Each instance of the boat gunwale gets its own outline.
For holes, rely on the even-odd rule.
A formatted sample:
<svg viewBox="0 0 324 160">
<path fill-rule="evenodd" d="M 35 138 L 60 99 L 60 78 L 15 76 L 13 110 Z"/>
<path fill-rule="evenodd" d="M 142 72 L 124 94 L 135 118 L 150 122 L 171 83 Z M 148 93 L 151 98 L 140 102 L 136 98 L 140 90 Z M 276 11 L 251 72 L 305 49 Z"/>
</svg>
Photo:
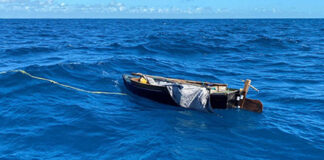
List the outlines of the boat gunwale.
<svg viewBox="0 0 324 160">
<path fill-rule="evenodd" d="M 162 90 L 166 89 L 166 86 L 163 86 L 148 84 L 138 82 L 139 78 L 132 75 L 125 75 L 128 77 L 123 76 L 124 78 L 128 78 L 129 82 L 135 87 L 141 89 L 145 89 L 150 91 L 163 92 Z M 225 91 L 210 93 L 211 95 L 228 94 L 230 94 L 239 91 L 239 89 L 227 88 L 226 91 Z M 189 84 L 205 88 L 209 90 L 212 89 L 205 86 L 192 83 L 186 83 Z M 185 83 L 178 83 L 181 84 L 187 84 Z M 151 88 L 154 87 L 155 89 Z M 226 84 L 225 84 L 226 86 L 228 85 Z M 196 81 L 199 82 L 201 81 Z M 177 82 L 172 82 L 175 83 Z M 158 90 L 160 91 L 157 91 Z"/>
</svg>

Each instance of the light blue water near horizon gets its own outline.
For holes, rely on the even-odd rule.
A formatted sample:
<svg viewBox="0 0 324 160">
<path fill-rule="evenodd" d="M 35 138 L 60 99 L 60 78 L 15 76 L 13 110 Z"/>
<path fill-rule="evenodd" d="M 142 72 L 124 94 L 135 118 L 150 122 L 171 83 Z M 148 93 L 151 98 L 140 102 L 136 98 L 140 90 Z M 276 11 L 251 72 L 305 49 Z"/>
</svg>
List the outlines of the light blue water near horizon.
<svg viewBox="0 0 324 160">
<path fill-rule="evenodd" d="M 324 19 L 310 19 L 206 20 L 166 20 L 94 19 L 88 20 L 70 19 L 0 19 L 0 72 L 18 69 L 23 69 L 34 75 L 55 80 L 62 83 L 85 89 L 129 93 L 129 96 L 88 94 L 64 88 L 17 73 L 0 74 L 0 159 L 7 159 L 174 159 L 322 159 L 324 155 L 324 42 Z M 260 100 L 264 103 L 264 112 L 260 114 L 237 110 L 217 110 L 212 114 L 189 110 L 161 104 L 130 94 L 122 84 L 122 73 L 140 72 L 148 74 L 196 80 L 226 83 L 233 88 L 243 88 L 242 79 L 251 79 L 253 84 L 260 92 L 250 91 L 248 97 Z"/>
</svg>

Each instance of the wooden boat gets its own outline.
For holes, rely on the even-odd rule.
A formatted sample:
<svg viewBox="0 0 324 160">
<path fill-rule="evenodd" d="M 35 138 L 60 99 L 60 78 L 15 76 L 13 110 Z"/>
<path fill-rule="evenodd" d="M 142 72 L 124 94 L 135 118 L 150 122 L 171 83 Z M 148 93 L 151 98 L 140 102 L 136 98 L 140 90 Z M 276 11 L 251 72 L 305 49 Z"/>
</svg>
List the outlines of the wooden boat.
<svg viewBox="0 0 324 160">
<path fill-rule="evenodd" d="M 178 79 L 171 78 L 167 78 L 158 76 L 145 75 L 140 73 L 132 73 L 132 75 L 123 75 L 123 78 L 126 88 L 135 94 L 142 96 L 161 103 L 178 106 L 178 105 L 172 98 L 169 94 L 166 86 L 154 85 L 147 83 L 140 82 L 142 77 L 144 76 L 152 78 L 156 81 L 161 81 L 173 83 L 194 85 L 204 87 L 210 91 L 210 96 L 209 100 L 212 108 L 215 109 L 238 108 L 256 112 L 262 112 L 263 108 L 263 104 L 258 100 L 254 100 L 246 98 L 246 97 L 251 81 L 246 79 L 245 84 L 243 89 L 235 89 L 227 88 L 228 84 L 215 83 L 195 81 Z"/>
</svg>

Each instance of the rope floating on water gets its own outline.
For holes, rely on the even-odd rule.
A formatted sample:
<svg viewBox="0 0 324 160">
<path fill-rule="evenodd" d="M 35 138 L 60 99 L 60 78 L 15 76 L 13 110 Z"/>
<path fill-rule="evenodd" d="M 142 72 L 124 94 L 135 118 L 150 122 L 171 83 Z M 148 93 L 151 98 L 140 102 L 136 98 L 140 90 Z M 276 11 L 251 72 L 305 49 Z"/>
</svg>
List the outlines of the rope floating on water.
<svg viewBox="0 0 324 160">
<path fill-rule="evenodd" d="M 71 89 L 82 92 L 93 94 L 98 94 L 115 95 L 128 95 L 124 93 L 114 92 L 97 91 L 92 91 L 86 90 L 79 88 L 64 84 L 58 82 L 50 79 L 40 77 L 32 75 L 29 73 L 23 70 L 14 70 L 12 71 L 7 71 L 10 72 L 16 72 L 21 73 L 30 77 L 34 79 L 43 80 L 43 81 L 47 81 L 60 86 L 63 87 Z M 8 72 L 6 72 L 0 72 L 0 74 L 4 74 Z"/>
</svg>

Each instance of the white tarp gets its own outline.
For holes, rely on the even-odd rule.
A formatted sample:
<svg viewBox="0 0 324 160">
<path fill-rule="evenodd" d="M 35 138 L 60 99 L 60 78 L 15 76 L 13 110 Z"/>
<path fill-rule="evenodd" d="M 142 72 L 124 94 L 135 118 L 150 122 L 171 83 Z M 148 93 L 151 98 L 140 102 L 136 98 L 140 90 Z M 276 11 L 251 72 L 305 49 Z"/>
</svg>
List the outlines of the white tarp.
<svg viewBox="0 0 324 160">
<path fill-rule="evenodd" d="M 197 86 L 182 84 L 175 84 L 171 85 L 166 86 L 168 90 L 170 95 L 176 103 L 182 107 L 187 108 L 195 109 L 197 110 L 213 112 L 213 111 L 209 102 L 208 103 L 209 99 L 210 96 L 209 91 L 205 88 Z"/>
<path fill-rule="evenodd" d="M 162 81 L 156 81 L 152 78 L 150 77 L 145 77 L 147 80 L 149 84 L 154 85 L 161 86 L 172 85 L 173 83 Z"/>
</svg>

